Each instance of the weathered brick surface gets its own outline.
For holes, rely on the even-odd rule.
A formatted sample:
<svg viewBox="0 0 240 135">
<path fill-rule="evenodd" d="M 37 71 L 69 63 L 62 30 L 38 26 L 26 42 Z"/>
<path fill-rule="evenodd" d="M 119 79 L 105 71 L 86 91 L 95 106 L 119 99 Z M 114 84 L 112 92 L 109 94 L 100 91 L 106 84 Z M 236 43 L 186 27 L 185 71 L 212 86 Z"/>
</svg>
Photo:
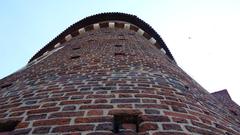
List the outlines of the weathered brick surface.
<svg viewBox="0 0 240 135">
<path fill-rule="evenodd" d="M 16 120 L 20 122 L 13 133 L 16 134 L 84 134 L 92 135 L 99 134 L 114 134 L 114 117 L 120 115 L 126 117 L 135 116 L 138 118 L 136 123 L 123 123 L 124 126 L 138 124 L 138 135 L 173 135 L 177 134 L 181 135 L 196 134 L 228 134 L 239 135 L 240 131 L 239 116 L 233 110 L 231 111 L 212 96 L 183 71 L 176 63 L 169 58 L 169 54 L 163 54 L 159 47 L 164 45 L 160 41 L 154 45 L 148 40 L 153 36 L 145 32 L 142 36 L 138 31 L 137 26 L 131 25 L 130 29 L 124 28 L 124 21 L 117 21 L 114 25 L 118 28 L 109 28 L 107 22 L 100 22 L 101 29 L 93 30 L 93 25 L 86 26 L 86 32 L 78 35 L 78 28 L 69 32 L 74 37 L 68 42 L 64 37 L 59 40 L 60 46 L 55 48 L 53 47 L 46 48 L 48 52 L 27 65 L 27 67 L 1 80 L 0 81 L 0 122 L 5 122 L 11 120 Z M 137 134 L 132 131 L 126 130 L 120 134 Z"/>
</svg>

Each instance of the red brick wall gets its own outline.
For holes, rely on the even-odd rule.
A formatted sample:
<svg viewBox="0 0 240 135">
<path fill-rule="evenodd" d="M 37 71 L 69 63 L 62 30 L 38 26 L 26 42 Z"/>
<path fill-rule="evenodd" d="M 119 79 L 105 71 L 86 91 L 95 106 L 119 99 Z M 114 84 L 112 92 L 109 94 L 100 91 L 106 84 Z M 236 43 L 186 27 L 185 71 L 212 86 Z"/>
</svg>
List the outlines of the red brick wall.
<svg viewBox="0 0 240 135">
<path fill-rule="evenodd" d="M 75 37 L 71 40 L 62 44 L 63 48 L 44 59 L 38 63 L 28 67 L 0 81 L 1 85 L 11 84 L 11 86 L 5 87 L 0 90 L 0 121 L 15 120 L 21 121 L 14 132 L 16 134 L 46 134 L 51 133 L 64 134 L 75 133 L 91 135 L 100 134 L 113 134 L 113 115 L 137 115 L 139 122 L 139 129 L 138 134 L 149 134 L 158 135 L 177 134 L 181 135 L 190 134 L 207 134 L 211 135 L 228 134 L 238 134 L 239 127 L 238 119 L 234 116 L 221 104 L 185 73 L 180 68 L 144 37 L 132 30 L 120 29 L 102 28 L 98 30 L 92 30 Z M 134 134 L 129 130 L 125 134 Z"/>
</svg>

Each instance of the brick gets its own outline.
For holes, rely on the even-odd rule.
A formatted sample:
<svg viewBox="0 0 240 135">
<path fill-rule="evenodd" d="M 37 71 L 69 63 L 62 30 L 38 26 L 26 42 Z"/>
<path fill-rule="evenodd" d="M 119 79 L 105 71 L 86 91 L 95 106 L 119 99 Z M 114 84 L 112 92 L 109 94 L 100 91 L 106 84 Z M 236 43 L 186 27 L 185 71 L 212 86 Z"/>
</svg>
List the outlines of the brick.
<svg viewBox="0 0 240 135">
<path fill-rule="evenodd" d="M 214 117 L 204 114 L 200 113 L 201 112 L 196 112 L 189 110 L 188 112 L 192 115 L 200 117 L 203 117 L 208 119 L 212 121 L 216 121 Z"/>
<path fill-rule="evenodd" d="M 187 113 L 186 109 L 185 109 L 181 107 L 176 106 L 172 106 L 173 111 L 184 113 Z"/>
<path fill-rule="evenodd" d="M 160 99 L 164 99 L 163 96 L 158 95 L 154 94 L 135 94 L 135 98 L 136 97 L 140 98 L 138 97 L 145 98 L 151 98 Z"/>
<path fill-rule="evenodd" d="M 180 125 L 176 124 L 162 124 L 163 130 L 175 130 L 182 131 L 182 129 Z"/>
<path fill-rule="evenodd" d="M 28 110 L 35 109 L 39 108 L 39 105 L 35 106 L 27 106 L 15 108 L 10 111 L 12 112 L 21 111 Z"/>
<path fill-rule="evenodd" d="M 138 115 L 143 113 L 139 110 L 137 109 L 113 109 L 115 110 L 110 110 L 108 113 L 108 115 L 121 115 L 125 114 L 132 115 Z"/>
<path fill-rule="evenodd" d="M 60 107 L 53 107 L 49 108 L 37 109 L 28 111 L 27 114 L 34 114 L 45 113 L 54 112 L 60 110 Z"/>
<path fill-rule="evenodd" d="M 66 119 L 63 118 L 59 119 L 54 119 L 42 120 L 38 120 L 33 122 L 33 126 L 41 126 L 56 125 L 65 125 L 70 123 L 70 119 Z"/>
<path fill-rule="evenodd" d="M 66 117 L 70 117 L 83 116 L 84 115 L 84 111 L 80 111 L 76 112 L 58 112 L 50 114 L 49 118 L 57 118 Z"/>
<path fill-rule="evenodd" d="M 211 131 L 216 132 L 214 133 L 225 134 L 223 132 L 218 129 L 215 128 L 211 126 L 207 125 L 204 124 L 193 120 L 191 120 L 191 123 L 195 126 L 206 129 L 209 129 Z"/>
<path fill-rule="evenodd" d="M 10 114 L 11 118 L 13 116 L 20 116 L 24 114 L 24 111 L 19 111 L 21 112 L 14 112 Z"/>
<path fill-rule="evenodd" d="M 133 108 L 133 104 L 119 104 L 118 103 L 117 108 Z"/>
<path fill-rule="evenodd" d="M 178 117 L 188 119 L 197 120 L 198 122 L 198 118 L 194 116 L 182 113 L 174 112 L 172 112 L 164 111 L 164 114 L 168 116 Z"/>
<path fill-rule="evenodd" d="M 155 99 L 142 99 L 142 102 L 145 103 L 157 103 L 157 100 Z"/>
<path fill-rule="evenodd" d="M 158 125 L 154 123 L 143 123 L 145 124 L 141 124 L 139 128 L 139 132 L 145 132 L 151 130 L 157 130 L 158 129 Z"/>
<path fill-rule="evenodd" d="M 38 127 L 33 130 L 33 134 L 45 134 L 49 133 L 50 127 Z"/>
<path fill-rule="evenodd" d="M 109 132 L 92 132 L 90 133 L 85 134 L 87 135 L 115 135 L 113 133 Z"/>
<path fill-rule="evenodd" d="M 201 134 L 208 135 L 218 135 L 218 134 L 207 130 L 195 127 L 186 125 L 185 127 L 189 132 Z"/>
<path fill-rule="evenodd" d="M 111 95 L 107 95 L 97 94 L 91 94 L 93 95 L 89 95 L 85 98 L 95 98 L 93 99 L 102 98 L 114 98 L 116 96 L 112 94 Z"/>
<path fill-rule="evenodd" d="M 86 125 L 77 125 L 63 126 L 58 126 L 52 129 L 52 132 L 55 133 L 70 132 L 86 131 L 90 131 L 94 129 L 94 125 L 90 125 L 88 124 Z"/>
<path fill-rule="evenodd" d="M 112 98 L 111 103 L 140 103 L 140 99 L 130 99 L 124 98 L 126 99 L 113 99 Z"/>
<path fill-rule="evenodd" d="M 18 129 L 11 132 L 11 135 L 26 135 L 30 133 L 31 129 L 29 128 L 25 129 Z"/>
<path fill-rule="evenodd" d="M 120 93 L 119 96 L 119 98 L 125 98 L 132 97 L 132 94 L 124 93 Z"/>
<path fill-rule="evenodd" d="M 172 118 L 173 122 L 180 123 L 188 123 L 188 122 L 185 118 L 173 117 Z"/>
<path fill-rule="evenodd" d="M 141 117 L 142 121 L 147 122 L 145 121 L 156 122 L 170 122 L 170 119 L 166 116 L 152 115 L 142 115 Z"/>
<path fill-rule="evenodd" d="M 212 125 L 212 123 L 209 119 L 205 118 L 201 118 L 203 117 L 200 118 L 203 123 L 210 125 Z"/>
<path fill-rule="evenodd" d="M 37 114 L 35 115 L 28 115 L 26 119 L 26 121 L 30 121 L 34 120 L 45 119 L 47 115 L 48 114 Z"/>
<path fill-rule="evenodd" d="M 76 107 L 74 106 L 64 106 L 62 110 L 65 111 L 72 111 L 76 109 Z"/>
<path fill-rule="evenodd" d="M 29 122 L 21 122 L 19 123 L 18 124 L 16 128 L 18 129 L 21 128 L 27 128 L 29 124 Z"/>
<path fill-rule="evenodd" d="M 92 116 L 103 115 L 103 110 L 89 110 L 87 113 L 88 116 Z"/>
<path fill-rule="evenodd" d="M 69 98 L 67 97 L 55 97 L 53 98 L 47 98 L 40 101 L 41 102 L 51 102 L 58 101 L 67 100 Z"/>
<path fill-rule="evenodd" d="M 161 100 L 161 103 L 164 104 L 178 107 L 183 107 L 187 108 L 187 105 L 186 104 L 174 101 L 166 100 Z"/>
<path fill-rule="evenodd" d="M 68 105 L 81 104 L 90 104 L 92 100 L 66 100 L 68 101 L 63 101 L 59 104 L 62 105 Z"/>
<path fill-rule="evenodd" d="M 155 135 L 188 135 L 190 134 L 180 132 L 176 132 L 172 131 L 168 132 L 164 131 L 166 132 L 163 131 L 159 131 L 161 132 L 156 132 L 152 134 Z"/>
<path fill-rule="evenodd" d="M 106 99 L 95 99 L 94 103 L 107 103 L 109 101 Z"/>
<path fill-rule="evenodd" d="M 160 114 L 160 111 L 155 109 L 145 109 L 145 113 L 148 114 Z"/>
<path fill-rule="evenodd" d="M 103 116 L 101 117 L 83 117 L 77 118 L 75 119 L 75 123 L 90 123 L 105 122 L 111 122 L 112 121 L 112 117 L 107 116 Z"/>
<path fill-rule="evenodd" d="M 50 103 L 46 103 L 42 104 L 41 108 L 50 107 L 55 107 L 57 103 L 53 102 L 48 102 Z"/>
<path fill-rule="evenodd" d="M 97 104 L 99 105 L 81 105 L 79 109 L 109 109 L 113 108 L 113 105 L 101 104 Z"/>
<path fill-rule="evenodd" d="M 160 109 L 164 109 L 169 110 L 169 107 L 165 105 L 159 104 L 135 104 L 135 107 L 138 108 L 147 108 Z"/>
<path fill-rule="evenodd" d="M 96 128 L 96 130 L 100 130 L 111 131 L 113 130 L 113 126 L 112 123 L 104 123 L 102 124 L 98 124 Z"/>
<path fill-rule="evenodd" d="M 79 99 L 83 99 L 84 97 L 84 95 L 72 95 L 71 100 Z"/>
</svg>

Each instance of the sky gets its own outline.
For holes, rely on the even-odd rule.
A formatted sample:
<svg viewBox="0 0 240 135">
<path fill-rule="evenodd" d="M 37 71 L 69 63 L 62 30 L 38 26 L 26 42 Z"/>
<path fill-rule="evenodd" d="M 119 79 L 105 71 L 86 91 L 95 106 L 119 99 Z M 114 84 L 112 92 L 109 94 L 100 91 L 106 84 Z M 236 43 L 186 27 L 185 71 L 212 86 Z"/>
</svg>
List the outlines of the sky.
<svg viewBox="0 0 240 135">
<path fill-rule="evenodd" d="M 240 1 L 238 0 L 113 0 L 50 0 L 33 1 L 31 0 L 1 0 L 0 5 L 0 78 L 4 78 L 14 72 L 26 65 L 30 58 L 50 41 L 72 24 L 88 16 L 104 12 L 120 12 L 134 14 L 152 26 L 160 35 L 172 53 L 179 66 L 208 91 L 213 92 L 227 88 L 233 100 L 240 105 L 240 84 L 239 86 L 240 68 L 240 46 Z"/>
</svg>

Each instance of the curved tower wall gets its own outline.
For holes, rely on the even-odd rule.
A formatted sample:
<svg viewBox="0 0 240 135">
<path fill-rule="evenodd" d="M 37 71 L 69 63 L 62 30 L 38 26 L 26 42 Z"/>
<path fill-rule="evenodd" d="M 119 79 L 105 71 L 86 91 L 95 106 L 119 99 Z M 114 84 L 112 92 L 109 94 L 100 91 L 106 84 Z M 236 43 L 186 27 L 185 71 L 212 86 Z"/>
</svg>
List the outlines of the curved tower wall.
<svg viewBox="0 0 240 135">
<path fill-rule="evenodd" d="M 154 38 L 154 36 L 144 31 L 149 28 L 138 27 L 138 23 L 133 24 L 127 21 L 128 17 L 131 19 L 131 15 L 116 13 L 108 15 L 124 16 L 126 20 L 106 20 L 99 22 L 95 22 L 84 27 L 76 28 L 71 31 L 66 30 L 63 38 L 58 37 L 33 57 L 26 67 L 15 73 L 1 80 L 0 99 L 0 122 L 15 121 L 20 122 L 12 133 L 17 134 L 61 134 L 78 133 L 90 135 L 99 134 L 151 134 L 155 135 L 170 134 L 209 134 L 213 135 L 226 134 L 233 134 L 237 135 L 239 131 L 239 117 L 235 116 L 205 90 L 178 67 L 170 53 L 164 48 L 165 44 Z M 102 15 L 97 15 L 89 18 L 95 18 Z"/>
</svg>

